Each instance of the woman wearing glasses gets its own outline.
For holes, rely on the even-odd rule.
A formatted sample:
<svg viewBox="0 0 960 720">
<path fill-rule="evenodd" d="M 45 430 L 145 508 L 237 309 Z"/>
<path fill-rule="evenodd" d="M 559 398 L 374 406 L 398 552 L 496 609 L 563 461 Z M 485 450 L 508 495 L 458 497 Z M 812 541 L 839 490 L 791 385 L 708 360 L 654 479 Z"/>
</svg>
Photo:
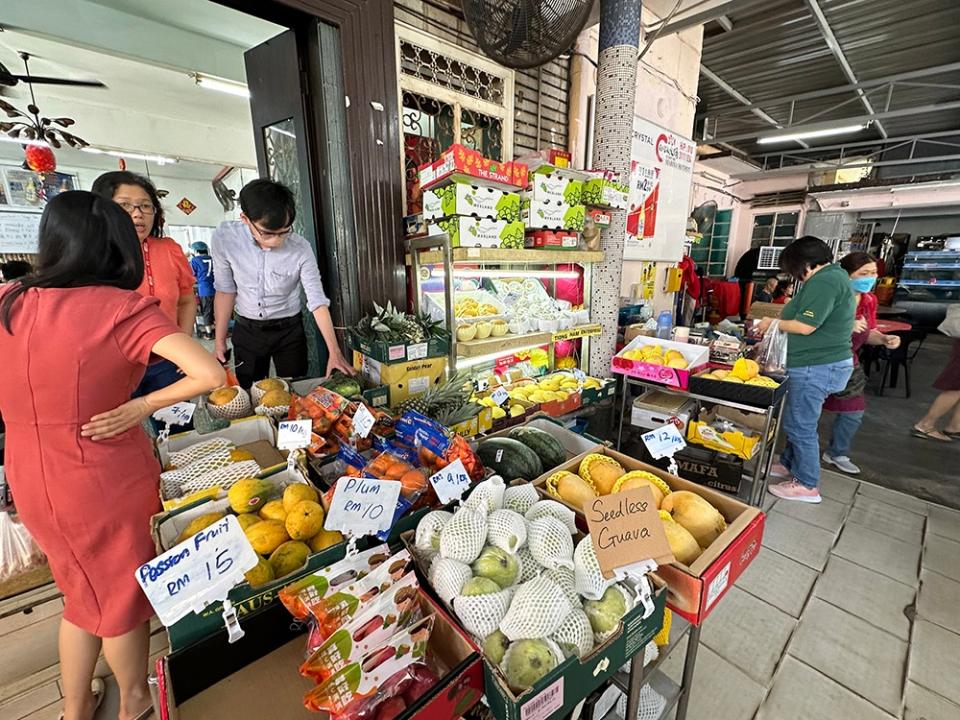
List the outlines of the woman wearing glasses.
<svg viewBox="0 0 960 720">
<path fill-rule="evenodd" d="M 214 233 L 212 245 L 216 294 L 214 304 L 216 353 L 221 362 L 226 362 L 228 325 L 235 309 L 237 316 L 232 338 L 238 382 L 245 388 L 269 375 L 271 360 L 279 377 L 303 377 L 308 371 L 307 342 L 302 317 L 301 287 L 306 298 L 306 308 L 313 317 L 327 348 L 326 375 L 338 369 L 348 373 L 354 372 L 340 351 L 329 309 L 330 302 L 324 291 L 315 255 L 307 240 L 292 231 L 296 210 L 293 193 L 283 184 L 259 178 L 245 185 L 240 193 L 241 221 L 224 221 Z"/>
<path fill-rule="evenodd" d="M 148 178 L 127 171 L 115 171 L 101 174 L 91 187 L 94 193 L 116 202 L 130 215 L 140 241 L 143 254 L 144 268 L 143 279 L 137 291 L 145 297 L 157 297 L 164 314 L 187 334 L 192 336 L 196 313 L 196 301 L 194 293 L 194 275 L 179 244 L 171 238 L 163 236 L 164 216 L 156 189 Z M 168 360 L 161 360 L 149 366 L 133 397 L 139 397 L 172 384 L 182 377 L 177 367 Z"/>
</svg>

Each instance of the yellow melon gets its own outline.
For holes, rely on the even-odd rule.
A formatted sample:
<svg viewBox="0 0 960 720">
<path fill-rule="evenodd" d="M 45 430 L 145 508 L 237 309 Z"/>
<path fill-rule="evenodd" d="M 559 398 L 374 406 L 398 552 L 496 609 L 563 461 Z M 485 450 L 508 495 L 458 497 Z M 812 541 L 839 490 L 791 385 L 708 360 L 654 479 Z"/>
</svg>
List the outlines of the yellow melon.
<svg viewBox="0 0 960 720">
<path fill-rule="evenodd" d="M 210 405 L 221 406 L 228 404 L 236 398 L 239 392 L 238 388 L 234 387 L 224 387 L 213 390 L 208 396 L 207 401 Z"/>
<path fill-rule="evenodd" d="M 291 394 L 284 390 L 270 390 L 264 394 L 260 401 L 260 405 L 266 407 L 278 407 L 289 406 L 291 401 Z"/>
<path fill-rule="evenodd" d="M 266 378 L 256 382 L 255 385 L 258 389 L 265 393 L 273 390 L 286 390 L 285 384 L 279 378 Z"/>
</svg>

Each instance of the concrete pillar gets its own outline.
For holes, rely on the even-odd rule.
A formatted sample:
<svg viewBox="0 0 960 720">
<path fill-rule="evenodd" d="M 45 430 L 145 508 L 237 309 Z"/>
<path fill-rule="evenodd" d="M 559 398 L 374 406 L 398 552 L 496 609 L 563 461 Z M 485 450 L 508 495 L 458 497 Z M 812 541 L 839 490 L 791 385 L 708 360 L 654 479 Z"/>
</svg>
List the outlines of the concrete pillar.
<svg viewBox="0 0 960 720">
<path fill-rule="evenodd" d="M 594 136 L 593 167 L 621 173 L 624 179 L 629 179 L 637 73 L 638 49 L 641 25 L 641 0 L 601 0 L 601 12 Z M 609 227 L 601 232 L 601 248 L 605 253 L 605 262 L 595 266 L 591 290 L 590 305 L 593 319 L 603 325 L 603 334 L 590 343 L 590 373 L 596 375 L 609 376 L 611 359 L 615 351 L 624 246 L 626 234 L 626 210 L 614 210 Z"/>
</svg>

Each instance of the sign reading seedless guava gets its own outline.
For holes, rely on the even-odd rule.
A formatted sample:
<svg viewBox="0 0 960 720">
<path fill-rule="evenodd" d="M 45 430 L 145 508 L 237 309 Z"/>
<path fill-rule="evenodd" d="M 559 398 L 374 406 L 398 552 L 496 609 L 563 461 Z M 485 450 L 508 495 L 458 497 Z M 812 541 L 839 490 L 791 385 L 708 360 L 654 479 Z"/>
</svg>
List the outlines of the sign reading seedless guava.
<svg viewBox="0 0 960 720">
<path fill-rule="evenodd" d="M 653 559 L 659 565 L 674 561 L 652 491 L 649 487 L 639 487 L 620 492 L 598 497 L 585 503 L 584 511 L 597 558 L 604 578 L 614 577 L 614 570 Z"/>
</svg>

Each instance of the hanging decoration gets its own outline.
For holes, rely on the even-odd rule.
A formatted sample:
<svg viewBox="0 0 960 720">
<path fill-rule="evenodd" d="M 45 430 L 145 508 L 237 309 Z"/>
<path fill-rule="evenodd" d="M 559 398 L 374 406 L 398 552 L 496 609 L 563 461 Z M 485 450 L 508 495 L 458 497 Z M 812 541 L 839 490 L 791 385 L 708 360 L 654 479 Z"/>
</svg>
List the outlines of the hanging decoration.
<svg viewBox="0 0 960 720">
<path fill-rule="evenodd" d="M 24 151 L 26 164 L 29 169 L 41 175 L 54 172 L 57 166 L 56 162 L 56 158 L 53 151 L 48 144 L 31 143 L 26 145 Z"/>
</svg>

